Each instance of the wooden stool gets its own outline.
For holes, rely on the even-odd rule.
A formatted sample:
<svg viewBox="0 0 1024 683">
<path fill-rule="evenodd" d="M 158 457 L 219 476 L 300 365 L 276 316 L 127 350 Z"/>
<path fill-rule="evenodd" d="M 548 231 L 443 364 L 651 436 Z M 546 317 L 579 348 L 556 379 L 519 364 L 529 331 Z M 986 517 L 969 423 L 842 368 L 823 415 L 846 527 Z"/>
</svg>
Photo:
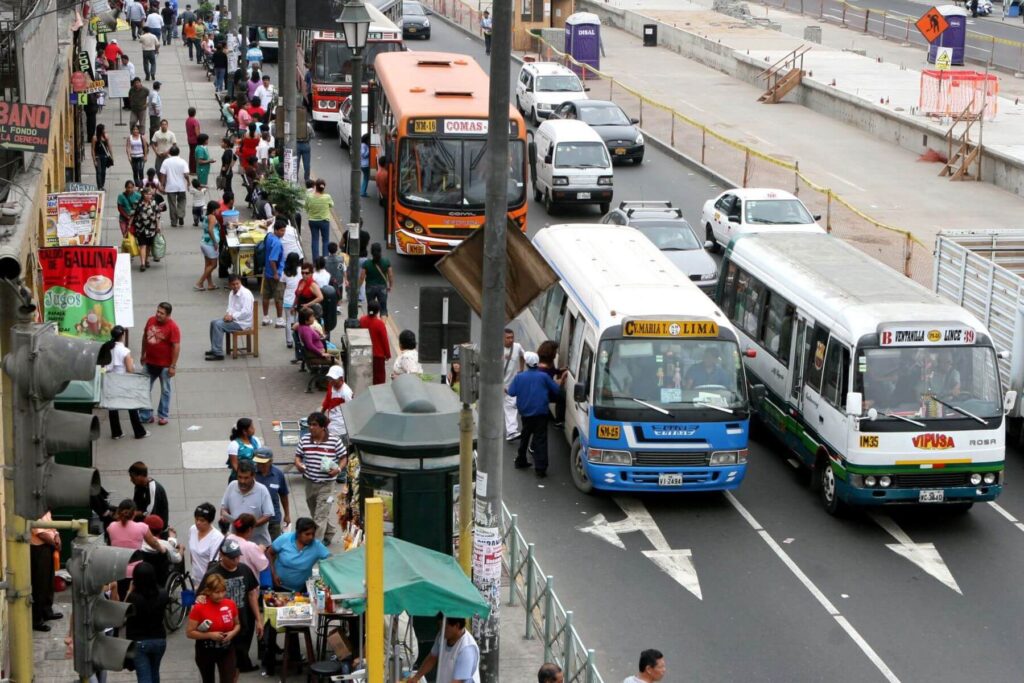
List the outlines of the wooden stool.
<svg viewBox="0 0 1024 683">
<path fill-rule="evenodd" d="M 284 682 L 287 678 L 290 661 L 290 654 L 289 639 L 295 637 L 303 636 L 305 641 L 306 649 L 306 656 L 308 661 L 311 665 L 316 662 L 315 651 L 309 626 L 290 626 L 283 629 L 285 637 L 284 649 L 280 677 L 280 681 Z"/>
<path fill-rule="evenodd" d="M 227 344 L 230 349 L 232 358 L 237 359 L 240 353 L 247 354 L 255 358 L 259 358 L 259 331 L 260 327 L 259 318 L 258 301 L 254 297 L 252 323 L 251 328 L 247 330 L 231 331 L 227 333 Z M 240 341 L 243 337 L 245 341 L 245 348 L 241 349 Z"/>
</svg>

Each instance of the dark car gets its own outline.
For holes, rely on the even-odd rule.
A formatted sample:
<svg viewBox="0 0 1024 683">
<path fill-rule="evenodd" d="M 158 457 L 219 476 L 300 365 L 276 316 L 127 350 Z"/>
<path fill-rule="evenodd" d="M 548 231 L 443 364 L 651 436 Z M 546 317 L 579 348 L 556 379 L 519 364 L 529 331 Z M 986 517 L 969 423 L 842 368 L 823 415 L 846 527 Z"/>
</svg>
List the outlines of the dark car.
<svg viewBox="0 0 1024 683">
<path fill-rule="evenodd" d="M 709 295 L 716 289 L 718 281 L 718 266 L 706 250 L 710 247 L 711 242 L 701 242 L 689 224 L 682 215 L 682 211 L 667 201 L 625 201 L 602 218 L 601 223 L 630 226 L 638 230 L 663 252 L 675 266 L 688 275 L 690 279 Z"/>
<path fill-rule="evenodd" d="M 419 2 L 411 1 L 403 2 L 402 11 L 402 16 L 400 20 L 404 39 L 415 38 L 430 39 L 431 25 L 428 17 L 431 13 L 429 9 L 424 8 Z"/>
<path fill-rule="evenodd" d="M 636 164 L 642 163 L 645 148 L 643 135 L 636 126 L 638 121 L 627 116 L 620 106 L 610 101 L 594 100 L 587 99 L 567 102 L 555 108 L 552 118 L 577 119 L 589 124 L 601 137 L 607 146 L 613 162 L 629 160 Z"/>
</svg>

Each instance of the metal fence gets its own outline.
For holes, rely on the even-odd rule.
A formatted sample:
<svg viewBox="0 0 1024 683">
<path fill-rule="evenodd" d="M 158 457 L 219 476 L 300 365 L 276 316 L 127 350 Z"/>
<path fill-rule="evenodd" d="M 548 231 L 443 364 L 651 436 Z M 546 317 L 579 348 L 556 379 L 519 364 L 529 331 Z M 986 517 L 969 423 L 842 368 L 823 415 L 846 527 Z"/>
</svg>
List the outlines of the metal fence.
<svg viewBox="0 0 1024 683">
<path fill-rule="evenodd" d="M 565 683 L 604 683 L 595 663 L 594 649 L 587 649 L 573 623 L 573 611 L 565 609 L 554 590 L 554 577 L 545 574 L 535 556 L 535 545 L 528 543 L 518 527 L 518 516 L 511 513 L 503 503 L 502 508 L 503 540 L 506 550 L 503 556 L 504 568 L 509 578 L 508 606 L 520 604 L 524 607 L 525 617 L 524 638 L 543 637 L 544 661 L 557 663 L 562 667 Z"/>
</svg>

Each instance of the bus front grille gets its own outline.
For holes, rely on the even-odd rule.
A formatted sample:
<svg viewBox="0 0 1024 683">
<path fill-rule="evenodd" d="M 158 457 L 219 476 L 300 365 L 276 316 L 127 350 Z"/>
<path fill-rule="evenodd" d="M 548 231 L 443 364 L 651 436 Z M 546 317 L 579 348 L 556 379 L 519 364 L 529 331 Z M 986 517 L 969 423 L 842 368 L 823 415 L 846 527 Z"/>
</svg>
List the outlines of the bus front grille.
<svg viewBox="0 0 1024 683">
<path fill-rule="evenodd" d="M 708 453 L 704 451 L 685 452 L 671 451 L 634 451 L 634 465 L 652 467 L 699 467 L 708 465 Z"/>
<path fill-rule="evenodd" d="M 960 486 L 969 486 L 969 473 L 961 472 L 945 473 L 909 474 L 896 474 L 893 482 L 895 488 L 940 488 Z"/>
<path fill-rule="evenodd" d="M 432 226 L 428 228 L 430 235 L 445 238 L 465 238 L 472 234 L 478 228 L 472 227 L 436 227 Z"/>
</svg>

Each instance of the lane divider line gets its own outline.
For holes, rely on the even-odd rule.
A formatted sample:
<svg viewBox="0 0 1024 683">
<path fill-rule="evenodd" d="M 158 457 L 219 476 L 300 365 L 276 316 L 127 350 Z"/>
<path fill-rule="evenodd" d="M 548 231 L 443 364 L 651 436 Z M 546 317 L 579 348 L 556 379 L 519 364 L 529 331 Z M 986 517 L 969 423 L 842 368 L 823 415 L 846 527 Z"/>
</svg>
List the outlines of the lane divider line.
<svg viewBox="0 0 1024 683">
<path fill-rule="evenodd" d="M 989 501 L 988 504 L 990 506 L 1008 521 L 1021 531 L 1024 532 L 1024 524 L 1020 521 L 1004 508 L 993 501 Z"/>
<path fill-rule="evenodd" d="M 724 491 L 725 497 L 772 550 L 800 582 L 848 635 L 858 647 L 876 667 L 888 683 L 899 683 L 900 679 L 896 675 L 857 630 L 842 614 L 787 553 L 740 502 L 735 497 L 730 491 Z"/>
</svg>

